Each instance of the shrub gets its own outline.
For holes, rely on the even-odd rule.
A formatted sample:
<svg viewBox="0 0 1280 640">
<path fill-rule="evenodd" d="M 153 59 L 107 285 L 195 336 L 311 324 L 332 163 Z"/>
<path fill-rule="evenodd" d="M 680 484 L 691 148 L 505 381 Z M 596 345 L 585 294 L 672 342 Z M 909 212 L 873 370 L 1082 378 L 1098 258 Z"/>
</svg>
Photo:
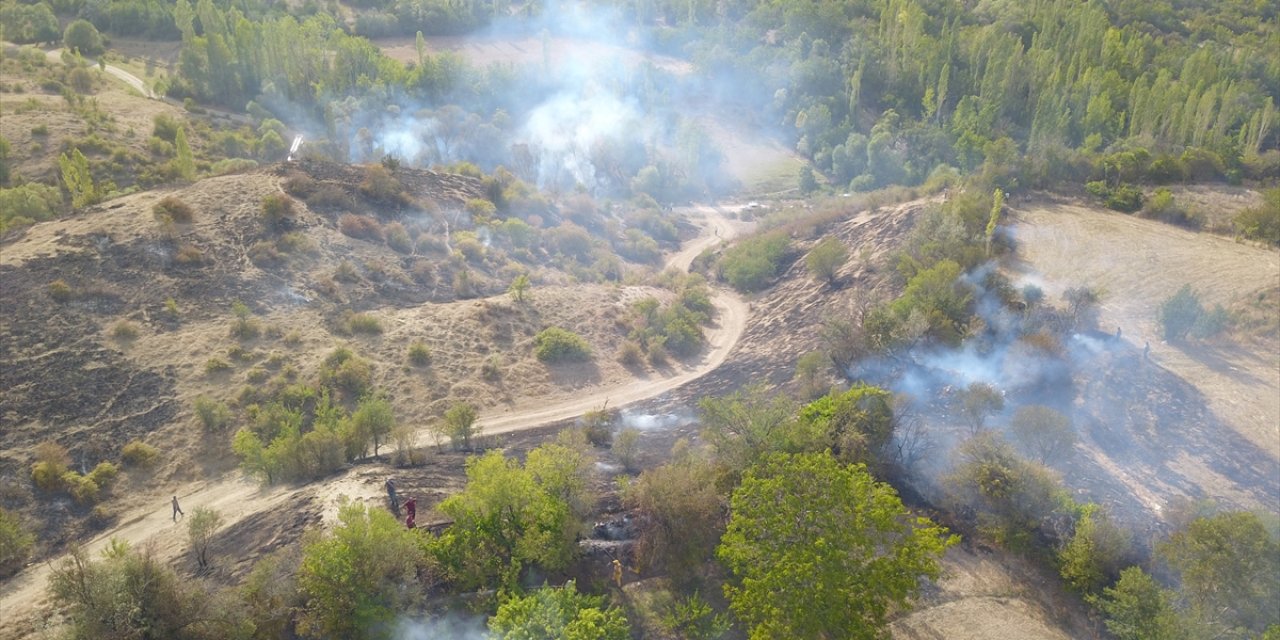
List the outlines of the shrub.
<svg viewBox="0 0 1280 640">
<path fill-rule="evenodd" d="M 315 188 L 314 192 L 304 198 L 309 207 L 316 209 L 338 210 L 351 208 L 354 204 L 352 198 L 340 187 L 330 184 L 322 184 Z"/>
<path fill-rule="evenodd" d="M 388 223 L 384 228 L 385 236 L 387 245 L 397 252 L 407 254 L 412 253 L 413 249 L 413 243 L 407 230 L 402 223 L 396 222 Z"/>
<path fill-rule="evenodd" d="M 366 394 L 372 388 L 372 367 L 369 362 L 359 357 L 344 346 L 336 349 L 327 356 L 322 364 L 320 371 L 320 377 L 322 384 L 341 391 L 347 394 L 349 398 L 358 398 Z"/>
<path fill-rule="evenodd" d="M 1274 245 L 1280 245 L 1280 187 L 1268 189 L 1263 192 L 1263 204 L 1242 211 L 1233 219 L 1233 223 L 1238 233 L 1247 238 L 1264 242 Z"/>
<path fill-rule="evenodd" d="M 371 335 L 379 335 L 383 332 L 383 328 L 379 319 L 375 316 L 364 313 L 352 313 L 345 318 L 344 327 L 349 333 Z"/>
<path fill-rule="evenodd" d="M 113 339 L 123 342 L 128 342 L 137 339 L 139 335 L 139 331 L 136 325 L 129 321 L 125 320 L 120 320 L 114 324 L 110 330 L 110 334 Z"/>
<path fill-rule="evenodd" d="M 96 503 L 99 499 L 101 488 L 91 477 L 81 475 L 73 471 L 66 471 L 62 477 L 62 484 L 76 503 L 82 505 L 90 505 Z"/>
<path fill-rule="evenodd" d="M 431 357 L 431 353 L 429 347 L 421 341 L 413 341 L 408 350 L 408 359 L 411 364 L 418 367 L 425 367 L 430 363 Z"/>
<path fill-rule="evenodd" d="M 1158 310 L 1157 318 L 1162 328 L 1163 334 L 1167 341 L 1176 342 L 1184 339 L 1195 326 L 1204 313 L 1199 296 L 1189 285 L 1184 285 L 1180 290 L 1162 303 Z"/>
<path fill-rule="evenodd" d="M 15 573 L 24 566 L 35 540 L 35 536 L 26 530 L 18 516 L 0 507 L 0 578 L 4 578 Z"/>
<path fill-rule="evenodd" d="M 88 476 L 97 485 L 104 488 L 109 487 L 115 480 L 119 472 L 117 466 L 110 462 L 104 461 L 97 464 Z"/>
<path fill-rule="evenodd" d="M 501 358 L 496 354 L 492 354 L 486 358 L 483 362 L 480 370 L 482 378 L 488 381 L 497 381 L 501 376 Z"/>
<path fill-rule="evenodd" d="M 233 322 L 229 331 L 231 337 L 241 340 L 247 340 L 257 338 L 261 332 L 261 326 L 255 319 L 251 317 L 248 307 L 241 302 L 237 301 L 232 304 L 232 311 L 234 318 Z"/>
<path fill-rule="evenodd" d="M 10 228 L 25 226 L 36 222 L 50 219 L 61 209 L 63 202 L 61 193 L 58 188 L 36 183 L 28 183 L 12 188 L 0 188 L 0 233 Z"/>
<path fill-rule="evenodd" d="M 374 219 L 367 216 L 352 214 L 344 214 L 338 221 L 339 229 L 343 234 L 356 239 L 375 240 L 381 240 L 383 236 L 381 225 Z"/>
<path fill-rule="evenodd" d="M 315 180 L 306 174 L 300 173 L 292 173 L 280 184 L 285 192 L 293 196 L 306 200 L 317 188 L 317 184 Z"/>
<path fill-rule="evenodd" d="M 153 213 L 157 219 L 163 221 L 167 220 L 177 223 L 191 223 L 194 217 L 194 211 L 192 207 L 180 199 L 174 196 L 168 196 L 157 202 L 153 207 Z"/>
<path fill-rule="evenodd" d="M 375 203 L 399 207 L 408 203 L 408 199 L 399 180 L 384 167 L 380 165 L 374 165 L 366 168 L 365 177 L 359 187 L 361 194 Z"/>
<path fill-rule="evenodd" d="M 765 288 L 777 273 L 789 244 L 789 238 L 783 233 L 771 233 L 744 241 L 726 251 L 721 259 L 720 268 L 725 280 L 734 288 L 743 292 L 753 292 Z"/>
<path fill-rule="evenodd" d="M 232 366 L 226 361 L 221 358 L 215 356 L 208 359 L 205 363 L 204 367 L 206 374 L 210 376 L 227 372 L 231 370 Z"/>
<path fill-rule="evenodd" d="M 72 296 L 72 289 L 65 280 L 58 279 L 48 284 L 48 291 L 50 296 L 55 300 L 61 302 L 69 300 Z"/>
<path fill-rule="evenodd" d="M 125 445 L 122 449 L 121 455 L 123 464 L 127 467 L 138 468 L 152 468 L 158 460 L 160 452 L 157 448 L 137 440 L 133 440 Z"/>
<path fill-rule="evenodd" d="M 568 361 L 584 361 L 590 358 L 590 349 L 583 337 L 558 327 L 553 326 L 545 329 L 535 336 L 534 343 L 536 356 L 541 362 L 554 363 Z"/>
<path fill-rule="evenodd" d="M 640 345 L 636 341 L 628 340 L 623 343 L 618 352 L 618 362 L 628 367 L 635 367 L 640 365 L 643 361 L 644 353 Z"/>
<path fill-rule="evenodd" d="M 270 231 L 280 230 L 286 227 L 294 212 L 295 205 L 293 199 L 284 194 L 270 194 L 263 199 L 261 207 L 261 215 L 264 226 Z"/>
</svg>

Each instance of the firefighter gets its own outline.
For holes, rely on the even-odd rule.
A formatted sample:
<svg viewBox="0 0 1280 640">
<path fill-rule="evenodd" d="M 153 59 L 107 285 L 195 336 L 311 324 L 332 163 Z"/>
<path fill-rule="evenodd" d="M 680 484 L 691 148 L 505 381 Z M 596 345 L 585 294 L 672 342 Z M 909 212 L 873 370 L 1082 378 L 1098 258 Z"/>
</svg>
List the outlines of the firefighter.
<svg viewBox="0 0 1280 640">
<path fill-rule="evenodd" d="M 174 522 L 176 522 L 178 516 L 181 515 L 185 517 L 185 513 L 181 509 L 176 495 L 174 495 L 171 502 L 173 511 L 172 517 Z"/>
</svg>

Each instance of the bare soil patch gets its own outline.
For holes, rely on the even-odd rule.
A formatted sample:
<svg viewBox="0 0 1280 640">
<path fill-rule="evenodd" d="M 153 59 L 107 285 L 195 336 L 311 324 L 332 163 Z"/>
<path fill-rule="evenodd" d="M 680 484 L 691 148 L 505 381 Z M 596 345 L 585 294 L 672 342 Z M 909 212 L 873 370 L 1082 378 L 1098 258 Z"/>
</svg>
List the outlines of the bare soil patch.
<svg viewBox="0 0 1280 640">
<path fill-rule="evenodd" d="M 1152 361 L 1202 391 L 1212 411 L 1256 446 L 1280 460 L 1280 349 L 1275 341 L 1247 345 L 1206 343 L 1164 344 L 1156 317 L 1159 305 L 1185 284 L 1193 287 L 1207 306 L 1250 300 L 1280 285 L 1280 251 L 1257 247 L 1152 221 L 1063 202 L 1039 202 L 1018 207 L 1013 229 L 1023 263 L 1016 272 L 1027 281 L 1041 285 L 1049 297 L 1058 298 L 1067 287 L 1085 285 L 1102 290 L 1100 325 L 1105 332 L 1121 328 L 1126 342 L 1140 350 L 1150 342 Z"/>
</svg>

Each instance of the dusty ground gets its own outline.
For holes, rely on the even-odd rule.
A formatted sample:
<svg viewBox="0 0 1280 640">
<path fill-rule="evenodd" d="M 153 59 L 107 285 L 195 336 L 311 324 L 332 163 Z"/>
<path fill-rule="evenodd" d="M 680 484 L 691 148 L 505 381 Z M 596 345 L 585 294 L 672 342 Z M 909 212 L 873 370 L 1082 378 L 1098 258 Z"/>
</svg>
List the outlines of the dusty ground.
<svg viewBox="0 0 1280 640">
<path fill-rule="evenodd" d="M 1208 305 L 1250 301 L 1280 285 L 1280 252 L 1205 233 L 1196 233 L 1156 222 L 1079 206 L 1073 203 L 1044 201 L 1018 206 L 1013 229 L 1019 245 L 1018 277 L 1043 287 L 1049 298 L 1057 298 L 1066 287 L 1088 285 L 1103 291 L 1099 324 L 1106 334 L 1122 328 L 1122 338 L 1097 351 L 1077 381 L 1078 444 L 1075 457 L 1055 463 L 1085 498 L 1101 501 L 1116 510 L 1137 531 L 1139 545 L 1153 542 L 1164 509 L 1179 498 L 1209 498 L 1227 507 L 1280 512 L 1280 350 L 1273 336 L 1175 344 L 1163 343 L 1155 315 L 1159 304 L 1184 284 L 1190 284 Z M 1148 343 L 1151 349 L 1149 361 L 1141 354 Z M 1264 302 L 1275 306 L 1275 298 L 1264 296 Z M 1280 308 L 1269 309 L 1274 319 Z"/>
<path fill-rule="evenodd" d="M 516 309 L 505 297 L 374 311 L 388 328 L 379 338 L 353 339 L 358 352 L 374 360 L 384 387 L 391 387 L 400 419 L 423 426 L 444 401 L 431 403 L 432 393 L 452 398 L 474 398 L 482 408 L 480 423 L 488 444 L 498 444 L 497 434 L 529 429 L 570 418 L 609 402 L 613 406 L 657 395 L 712 370 L 723 361 L 747 322 L 745 305 L 723 291 L 714 297 L 720 315 L 708 332 L 708 347 L 699 359 L 635 378 L 610 358 L 599 357 L 596 365 L 569 368 L 547 367 L 531 359 L 527 336 L 512 342 L 514 347 L 497 392 L 471 372 L 456 372 L 463 380 L 441 393 L 431 373 L 424 376 L 403 365 L 403 346 L 410 337 L 440 342 L 432 367 L 446 378 L 459 362 L 476 362 L 473 350 L 501 340 L 476 338 L 484 333 L 474 314 L 500 308 L 511 314 L 546 314 L 546 318 L 521 325 L 536 326 L 552 318 L 565 327 L 583 332 L 596 350 L 608 355 L 610 344 L 601 344 L 599 310 L 621 301 L 628 292 L 608 287 L 583 287 L 575 290 L 535 289 L 529 308 Z M 262 488 L 233 474 L 220 477 L 193 465 L 174 462 L 164 472 L 165 482 L 140 487 L 112 505 L 119 514 L 115 524 L 85 545 L 92 551 L 102 547 L 113 537 L 153 546 L 160 557 L 175 558 L 183 552 L 181 529 L 175 529 L 163 497 L 172 491 L 188 507 L 211 504 L 223 512 L 227 530 L 243 536 L 239 549 L 262 548 L 232 561 L 232 573 L 243 569 L 262 553 L 295 540 L 306 525 L 331 518 L 341 496 L 374 500 L 386 471 L 356 468 L 335 480 L 295 489 L 284 487 Z M 148 330 L 125 349 L 124 359 L 168 363 L 165 388 L 157 393 L 168 408 L 153 427 L 152 442 L 198 451 L 200 447 L 175 431 L 190 421 L 184 407 L 199 393 L 213 393 L 226 382 L 201 374 L 201 364 L 216 344 L 226 343 L 226 320 L 206 312 L 205 316 L 168 331 Z M 148 222 L 138 213 L 150 200 L 128 201 L 93 218 L 83 216 L 57 225 L 37 225 L 6 249 L 0 266 L 22 274 L 30 263 L 57 255 L 60 263 L 71 263 L 66 253 L 76 251 L 72 238 L 116 234 L 148 235 Z M 35 630 L 32 614 L 38 613 L 48 565 L 36 565 L 5 582 L 0 593 L 0 608 L 10 612 L 0 637 L 21 637 Z M 261 305 L 265 321 L 286 323 L 298 333 L 290 362 L 304 369 L 328 351 L 322 345 L 333 340 L 315 312 L 278 303 Z M 436 502 L 455 487 L 463 458 L 452 453 L 428 468 L 441 470 L 437 483 L 415 489 Z M 15 455 L 51 430 L 36 420 L 6 434 L 6 454 Z M 704 231 L 690 246 L 697 251 L 717 237 L 731 238 L 738 226 L 708 211 Z M 236 183 L 235 189 L 260 188 L 267 192 L 275 188 L 270 174 Z M 37 366 L 44 356 L 33 354 L 10 358 L 22 369 Z M 261 351 L 283 346 L 264 338 L 246 346 Z M 686 266 L 694 251 L 672 255 L 670 266 Z M 216 200 L 217 179 L 202 183 L 209 200 Z M 7 414 L 17 418 L 26 414 L 21 407 Z M 206 205 L 205 200 L 188 194 L 193 204 Z M 164 283 L 156 282 L 156 292 L 163 296 Z M 457 386 L 484 386 L 459 392 Z M 421 432 L 419 442 L 431 440 Z"/>
<path fill-rule="evenodd" d="M 1164 344 L 1156 318 L 1159 305 L 1186 283 L 1193 287 L 1206 305 L 1222 304 L 1228 307 L 1280 285 L 1280 252 L 1208 234 L 1197 233 L 1157 222 L 1065 203 L 1041 203 L 1016 209 L 1017 224 L 1013 228 L 1024 263 L 1019 271 L 1028 282 L 1041 283 L 1048 297 L 1058 299 L 1065 288 L 1084 284 L 1102 290 L 1100 326 L 1105 332 L 1120 327 L 1127 342 L 1140 350 L 1150 342 L 1153 362 L 1177 375 L 1203 392 L 1212 410 L 1255 445 L 1280 460 L 1280 353 L 1275 342 L 1252 345 L 1202 343 Z"/>
</svg>

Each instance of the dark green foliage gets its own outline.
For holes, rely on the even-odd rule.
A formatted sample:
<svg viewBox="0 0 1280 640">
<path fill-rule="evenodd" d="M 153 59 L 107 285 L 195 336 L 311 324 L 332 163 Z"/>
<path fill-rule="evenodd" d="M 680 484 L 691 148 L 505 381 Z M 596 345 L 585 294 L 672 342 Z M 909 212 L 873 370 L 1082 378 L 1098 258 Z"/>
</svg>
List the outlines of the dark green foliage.
<svg viewBox="0 0 1280 640">
<path fill-rule="evenodd" d="M 534 339 L 534 348 L 536 357 L 541 361 L 548 363 L 554 363 L 574 361 L 585 361 L 590 359 L 591 353 L 590 347 L 582 337 L 561 328 L 553 326 L 545 329 L 537 334 Z"/>
<path fill-rule="evenodd" d="M 464 591 L 495 584 L 511 587 L 517 584 L 525 567 L 535 565 L 554 572 L 567 566 L 576 549 L 574 540 L 580 525 L 574 522 L 569 505 L 562 499 L 554 495 L 516 460 L 506 458 L 499 452 L 494 451 L 479 457 L 470 458 L 467 463 L 467 484 L 463 491 L 447 498 L 438 506 L 438 510 L 453 520 L 453 524 L 428 546 L 448 580 L 458 589 Z"/>
<path fill-rule="evenodd" d="M 1137 567 L 1129 567 L 1121 572 L 1119 580 L 1112 586 L 1104 589 L 1101 596 L 1089 599 L 1105 614 L 1107 630 L 1118 640 L 1185 640 L 1188 636 L 1172 605 L 1173 594 L 1163 588 L 1150 576 Z"/>
<path fill-rule="evenodd" d="M 1029 549 L 1048 534 L 1041 527 L 1050 515 L 1075 508 L 1059 482 L 1048 469 L 1021 459 L 1008 444 L 991 432 L 984 432 L 963 443 L 956 451 L 956 467 L 945 482 L 954 511 L 972 513 L 978 530 L 998 544 L 1017 550 Z"/>
<path fill-rule="evenodd" d="M 742 241 L 725 251 L 720 260 L 719 269 L 725 281 L 739 291 L 748 293 L 761 290 L 769 285 L 778 272 L 789 247 L 789 239 L 784 233 L 772 232 Z"/>
<path fill-rule="evenodd" d="M 834 392 L 808 404 L 800 410 L 797 429 L 810 429 L 818 444 L 810 450 L 829 449 L 840 461 L 873 464 L 881 460 L 884 449 L 891 440 L 895 424 L 892 406 L 892 396 L 888 391 L 863 384 L 856 384 L 845 392 Z"/>
<path fill-rule="evenodd" d="M 848 253 L 843 243 L 834 236 L 827 236 L 812 248 L 806 258 L 806 265 L 812 275 L 820 281 L 831 283 L 835 281 L 836 271 L 847 261 Z"/>
<path fill-rule="evenodd" d="M 1247 238 L 1261 241 L 1274 245 L 1280 245 L 1280 187 L 1263 190 L 1263 204 L 1243 210 L 1234 218 L 1233 223 L 1238 233 Z"/>
<path fill-rule="evenodd" d="M 64 31 L 63 40 L 67 48 L 80 53 L 85 56 L 96 56 L 104 51 L 103 39 L 93 24 L 83 19 L 79 19 L 71 22 Z"/>
<path fill-rule="evenodd" d="M 35 536 L 26 529 L 18 515 L 0 508 L 0 578 L 10 576 L 23 568 L 35 541 Z"/>
<path fill-rule="evenodd" d="M 13 228 L 24 226 L 52 218 L 60 212 L 63 206 L 63 196 L 57 188 L 33 182 L 10 188 L 0 188 L 0 232 Z"/>
<path fill-rule="evenodd" d="M 78 639 L 105 638 L 227 638 L 236 628 L 236 620 L 218 607 L 219 601 L 200 582 L 182 579 L 166 564 L 145 550 L 133 550 L 123 541 L 114 540 L 104 551 L 101 559 L 93 562 L 82 549 L 73 551 L 69 557 L 56 566 L 50 576 L 50 593 L 57 604 L 67 609 L 70 620 L 70 637 Z"/>
<path fill-rule="evenodd" d="M 626 487 L 623 497 L 624 503 L 641 514 L 635 557 L 642 575 L 657 571 L 672 576 L 678 581 L 684 581 L 696 575 L 699 567 L 711 557 L 724 529 L 725 503 L 716 488 L 716 470 L 712 462 L 686 450 L 676 452 L 674 459 L 661 466 L 646 471 Z"/>
<path fill-rule="evenodd" d="M 735 615 L 748 626 L 750 639 L 845 637 L 871 640 L 883 637 L 890 613 L 908 609 L 924 578 L 937 578 L 941 572 L 940 559 L 946 548 L 959 540 L 923 517 L 912 518 L 890 486 L 876 482 L 861 465 L 845 466 L 826 453 L 770 456 L 749 470 L 732 496 L 731 517 L 717 553 L 737 579 L 724 589 Z M 801 579 L 806 588 L 794 588 Z"/>
<path fill-rule="evenodd" d="M 1181 576 L 1182 590 L 1194 611 L 1212 624 L 1228 628 L 1238 627 L 1260 634 L 1270 626 L 1280 624 L 1280 610 L 1275 605 L 1280 599 L 1280 540 L 1266 528 L 1258 516 L 1249 512 L 1225 512 L 1216 515 L 1198 518 L 1157 547 L 1157 553 Z"/>
<path fill-rule="evenodd" d="M 329 533 L 312 538 L 305 546 L 298 574 L 298 590 L 308 597 L 299 621 L 299 630 L 307 636 L 357 639 L 390 637 L 395 617 L 420 600 L 424 589 L 415 584 L 425 567 L 425 559 L 416 533 L 406 528 L 384 509 L 366 507 L 361 503 L 351 503 L 340 506 L 337 526 Z"/>
<path fill-rule="evenodd" d="M 58 21 L 47 3 L 29 3 L 12 2 L 0 6 L 0 23 L 5 25 L 4 39 L 18 44 L 49 43 L 56 42 L 60 36 Z"/>
<path fill-rule="evenodd" d="M 1189 334 L 1204 314 L 1204 310 L 1197 293 L 1188 285 L 1184 285 L 1179 291 L 1162 303 L 1158 311 L 1157 318 L 1161 326 L 1165 339 L 1171 342 L 1181 341 Z"/>
<path fill-rule="evenodd" d="M 558 588 L 544 586 L 523 597 L 512 597 L 503 602 L 489 622 L 489 629 L 495 640 L 523 640 L 535 638 L 562 638 L 568 640 L 629 640 L 631 633 L 624 613 L 621 609 L 604 606 L 604 597 L 584 595 L 578 592 L 573 580 Z"/>
</svg>

